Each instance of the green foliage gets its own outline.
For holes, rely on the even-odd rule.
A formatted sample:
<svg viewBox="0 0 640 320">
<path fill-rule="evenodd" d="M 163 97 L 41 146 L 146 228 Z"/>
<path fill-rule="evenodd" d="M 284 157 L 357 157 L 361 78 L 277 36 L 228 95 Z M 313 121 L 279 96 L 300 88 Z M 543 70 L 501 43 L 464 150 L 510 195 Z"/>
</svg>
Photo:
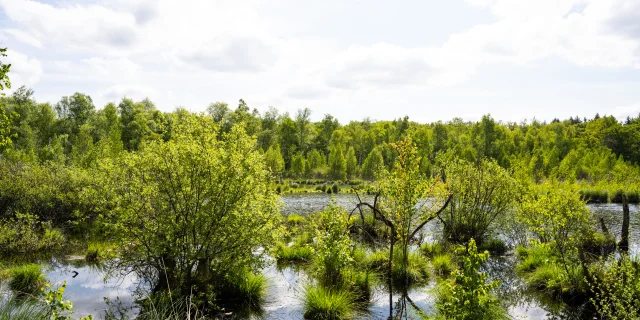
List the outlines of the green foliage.
<svg viewBox="0 0 640 320">
<path fill-rule="evenodd" d="M 342 148 L 336 146 L 330 151 L 329 156 L 329 178 L 333 180 L 339 180 L 341 181 L 347 179 L 346 162 L 345 157 L 344 157 Z"/>
<path fill-rule="evenodd" d="M 319 281 L 323 286 L 335 288 L 343 286 L 344 276 L 342 271 L 350 267 L 354 262 L 351 254 L 352 242 L 349 236 L 349 223 L 347 212 L 341 207 L 331 204 L 318 214 L 312 222 L 312 227 L 315 231 L 313 247 L 315 257 L 314 262 L 316 266 Z"/>
<path fill-rule="evenodd" d="M 29 214 L 24 214 L 16 213 L 14 217 L 0 220 L 0 252 L 7 254 L 27 253 L 59 248 L 64 244 L 65 238 L 61 231 L 52 227 L 51 223 L 40 222 L 36 216 Z"/>
<path fill-rule="evenodd" d="M 11 64 L 5 64 L 0 61 L 0 91 L 4 90 L 6 88 L 11 88 L 11 83 L 9 79 L 8 74 L 10 70 Z M 6 57 L 6 53 L 7 49 L 5 48 L 0 48 L 0 57 Z"/>
<path fill-rule="evenodd" d="M 466 248 L 457 249 L 456 252 L 460 256 L 461 262 L 461 269 L 454 271 L 453 275 L 453 279 L 443 284 L 438 292 L 436 307 L 440 316 L 446 319 L 506 319 L 506 312 L 501 306 L 498 300 L 491 291 L 499 284 L 496 282 L 486 282 L 487 275 L 479 271 L 480 266 L 488 257 L 488 253 L 478 253 L 474 239 L 471 239 Z"/>
<path fill-rule="evenodd" d="M 10 279 L 8 284 L 10 289 L 19 295 L 30 295 L 35 296 L 40 290 L 45 283 L 46 279 L 45 275 L 42 271 L 40 265 L 34 264 L 29 264 L 12 268 L 9 271 Z"/>
<path fill-rule="evenodd" d="M 345 157 L 346 159 L 346 175 L 348 179 L 355 177 L 358 168 L 357 167 L 357 160 L 355 154 L 354 148 L 350 147 L 347 152 Z"/>
<path fill-rule="evenodd" d="M 504 255 L 509 249 L 507 245 L 503 240 L 493 237 L 491 237 L 484 241 L 480 247 L 479 246 L 479 250 L 483 251 L 487 251 L 493 255 L 500 256 L 500 255 Z"/>
<path fill-rule="evenodd" d="M 285 165 L 284 160 L 281 153 L 280 146 L 275 144 L 275 148 L 272 144 L 269 148 L 265 154 L 265 159 L 267 167 L 270 171 L 275 177 L 280 177 L 284 170 Z"/>
<path fill-rule="evenodd" d="M 600 275 L 595 276 L 594 283 L 590 285 L 594 296 L 591 300 L 597 311 L 600 316 L 605 319 L 635 319 L 640 313 L 640 271 L 638 268 L 638 262 L 625 255 L 618 260 L 612 259 L 606 262 L 602 262 L 599 267 L 604 271 Z"/>
<path fill-rule="evenodd" d="M 503 169 L 494 161 L 482 159 L 476 165 L 460 159 L 447 161 L 442 157 L 439 161 L 444 162 L 444 170 L 448 187 L 453 195 L 452 201 L 441 217 L 444 225 L 444 235 L 447 240 L 458 243 L 467 243 L 472 237 L 481 244 L 491 231 L 492 227 L 512 209 L 518 190 L 516 181 L 507 170 Z"/>
<path fill-rule="evenodd" d="M 305 313 L 304 314 L 305 319 L 331 320 L 352 319 L 356 316 L 356 306 L 354 302 L 354 298 L 352 293 L 346 290 L 330 289 L 320 286 L 310 286 L 305 288 L 303 300 Z"/>
<path fill-rule="evenodd" d="M 232 270 L 256 267 L 262 262 L 262 256 L 252 254 L 259 248 L 269 249 L 273 243 L 279 220 L 277 200 L 269 185 L 270 175 L 264 163 L 264 158 L 255 148 L 255 140 L 247 136 L 242 127 L 235 127 L 219 140 L 216 127 L 206 118 L 192 116 L 173 128 L 172 138 L 169 142 L 153 141 L 141 144 L 139 151 L 102 164 L 105 174 L 103 178 L 106 182 L 103 193 L 115 203 L 114 216 L 117 221 L 115 229 L 120 242 L 130 244 L 121 248 L 121 260 L 143 276 L 159 275 L 155 290 L 181 290 L 187 294 L 194 285 L 196 292 L 206 294 L 210 291 L 207 282 Z"/>
<path fill-rule="evenodd" d="M 379 174 L 385 170 L 384 161 L 382 154 L 378 148 L 374 148 L 368 155 L 364 161 L 362 168 L 362 177 L 366 179 L 373 180 Z"/>
</svg>

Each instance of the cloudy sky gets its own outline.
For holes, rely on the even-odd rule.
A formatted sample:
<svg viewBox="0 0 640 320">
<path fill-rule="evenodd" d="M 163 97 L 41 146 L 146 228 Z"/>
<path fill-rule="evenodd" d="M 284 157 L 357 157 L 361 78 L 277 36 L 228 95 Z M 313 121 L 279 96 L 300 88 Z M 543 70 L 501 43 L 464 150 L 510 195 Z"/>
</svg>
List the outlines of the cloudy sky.
<svg viewBox="0 0 640 320">
<path fill-rule="evenodd" d="M 407 116 L 417 121 L 449 120 L 455 116 L 474 121 L 487 112 L 502 121 L 518 121 L 534 118 L 548 120 L 576 115 L 592 117 L 596 112 L 623 117 L 640 113 L 640 0 L 577 0 L 397 0 L 304 0 L 139 0 L 75 0 L 0 0 L 0 47 L 9 47 L 7 61 L 13 64 L 11 75 L 14 89 L 24 84 L 33 88 L 39 101 L 57 102 L 61 96 L 81 92 L 91 95 L 98 108 L 125 96 L 137 99 L 148 97 L 162 110 L 169 111 L 180 105 L 194 111 L 203 111 L 210 102 L 225 101 L 235 106 L 240 97 L 263 112 L 269 106 L 293 113 L 299 108 L 310 107 L 316 120 L 328 112 L 344 122 L 368 117 L 380 120 Z"/>
</svg>

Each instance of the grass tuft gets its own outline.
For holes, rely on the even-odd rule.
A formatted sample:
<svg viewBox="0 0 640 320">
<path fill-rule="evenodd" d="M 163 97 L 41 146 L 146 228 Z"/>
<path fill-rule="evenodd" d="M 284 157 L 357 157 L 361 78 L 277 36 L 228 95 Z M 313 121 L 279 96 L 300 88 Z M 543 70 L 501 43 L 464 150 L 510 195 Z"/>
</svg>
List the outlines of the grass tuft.
<svg viewBox="0 0 640 320">
<path fill-rule="evenodd" d="M 352 292 L 341 290 L 332 290 L 324 288 L 317 286 L 319 287 L 306 287 L 304 294 L 303 301 L 305 313 L 304 314 L 305 319 L 316 319 L 320 320 L 331 319 L 353 319 L 356 315 L 356 306 L 354 303 L 354 298 Z"/>
<path fill-rule="evenodd" d="M 8 285 L 10 289 L 14 291 L 18 295 L 36 295 L 44 285 L 46 281 L 46 277 L 42 271 L 40 265 L 34 264 L 29 264 L 23 266 L 11 268 L 9 272 L 10 278 Z"/>
</svg>

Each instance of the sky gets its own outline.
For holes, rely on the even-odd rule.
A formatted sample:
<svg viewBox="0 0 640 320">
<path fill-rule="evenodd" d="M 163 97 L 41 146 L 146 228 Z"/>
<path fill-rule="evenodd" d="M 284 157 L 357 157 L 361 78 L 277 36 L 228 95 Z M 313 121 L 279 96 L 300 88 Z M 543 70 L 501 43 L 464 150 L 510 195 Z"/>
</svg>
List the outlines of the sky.
<svg viewBox="0 0 640 320">
<path fill-rule="evenodd" d="M 97 108 L 126 97 L 138 100 L 148 97 L 164 112 L 182 107 L 195 112 L 204 111 L 211 102 L 224 101 L 234 108 L 242 97 L 250 107 L 265 111 L 271 106 L 293 115 L 300 108 L 311 108 L 313 120 L 319 120 L 326 114 L 331 114 L 343 123 L 368 117 L 373 120 L 389 120 L 406 116 L 417 122 L 447 121 L 455 117 L 473 121 L 488 113 L 500 121 L 547 120 L 576 116 L 613 115 L 621 119 L 640 114 L 640 0 L 347 0 L 133 0 L 46 0 L 0 0 L 0 47 L 8 47 L 8 55 L 2 62 L 12 64 L 10 76 L 14 90 L 23 85 L 33 88 L 37 101 L 54 103 L 75 92 L 90 94 Z"/>
</svg>

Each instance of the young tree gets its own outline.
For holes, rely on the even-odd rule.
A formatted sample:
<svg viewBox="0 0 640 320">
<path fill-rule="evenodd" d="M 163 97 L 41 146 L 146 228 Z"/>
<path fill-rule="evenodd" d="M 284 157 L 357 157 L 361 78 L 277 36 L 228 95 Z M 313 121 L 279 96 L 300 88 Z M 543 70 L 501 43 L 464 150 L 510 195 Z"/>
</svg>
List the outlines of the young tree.
<svg viewBox="0 0 640 320">
<path fill-rule="evenodd" d="M 351 178 L 355 177 L 357 170 L 357 160 L 355 155 L 355 151 L 353 147 L 350 147 L 347 152 L 346 157 L 346 174 L 347 178 L 351 179 Z"/>
<path fill-rule="evenodd" d="M 329 154 L 329 177 L 334 180 L 346 180 L 346 162 L 344 157 L 342 148 L 336 146 L 336 147 L 332 148 Z"/>
<path fill-rule="evenodd" d="M 273 241 L 273 232 L 278 222 L 277 198 L 269 186 L 270 177 L 264 158 L 256 148 L 255 140 L 247 135 L 242 127 L 235 127 L 218 141 L 217 128 L 208 117 L 192 117 L 175 127 L 173 137 L 169 142 L 151 141 L 143 143 L 139 151 L 103 164 L 107 184 L 103 194 L 111 196 L 115 207 L 113 213 L 117 220 L 115 233 L 125 245 L 121 247 L 120 263 L 138 273 L 142 279 L 153 279 L 154 291 L 170 290 L 184 294 L 192 292 L 204 295 L 207 302 L 215 301 L 211 295 L 218 282 L 230 273 L 259 266 L 263 260 L 261 255 L 255 254 L 259 248 L 269 248 Z"/>
<path fill-rule="evenodd" d="M 379 181 L 377 187 L 378 191 L 374 198 L 374 203 L 363 202 L 360 198 L 356 208 L 368 208 L 372 210 L 375 219 L 383 222 L 389 228 L 389 263 L 388 276 L 390 292 L 390 308 L 392 308 L 392 270 L 394 246 L 398 241 L 400 246 L 402 261 L 401 269 L 407 284 L 407 270 L 409 266 L 409 248 L 410 242 L 425 225 L 437 217 L 445 210 L 451 199 L 451 195 L 446 196 L 447 192 L 437 180 L 432 180 L 420 173 L 419 164 L 421 160 L 410 137 L 393 145 L 398 154 L 396 163 L 393 171 L 384 175 Z"/>
<path fill-rule="evenodd" d="M 310 151 L 307 155 L 307 163 L 310 170 L 313 170 L 321 168 L 325 166 L 325 159 L 323 155 L 317 150 L 316 151 L 315 149 Z"/>
<path fill-rule="evenodd" d="M 374 148 L 369 154 L 365 160 L 362 167 L 362 177 L 371 180 L 375 179 L 377 174 L 381 172 L 385 169 L 383 157 L 381 153 L 378 148 Z"/>
<path fill-rule="evenodd" d="M 275 144 L 270 147 L 265 154 L 265 159 L 268 170 L 269 169 L 273 176 L 280 178 L 284 171 L 285 165 L 279 145 Z"/>
<path fill-rule="evenodd" d="M 306 162 L 302 154 L 296 154 L 293 158 L 291 167 L 290 172 L 291 176 L 298 178 L 302 177 L 304 175 L 306 166 Z"/>
</svg>

